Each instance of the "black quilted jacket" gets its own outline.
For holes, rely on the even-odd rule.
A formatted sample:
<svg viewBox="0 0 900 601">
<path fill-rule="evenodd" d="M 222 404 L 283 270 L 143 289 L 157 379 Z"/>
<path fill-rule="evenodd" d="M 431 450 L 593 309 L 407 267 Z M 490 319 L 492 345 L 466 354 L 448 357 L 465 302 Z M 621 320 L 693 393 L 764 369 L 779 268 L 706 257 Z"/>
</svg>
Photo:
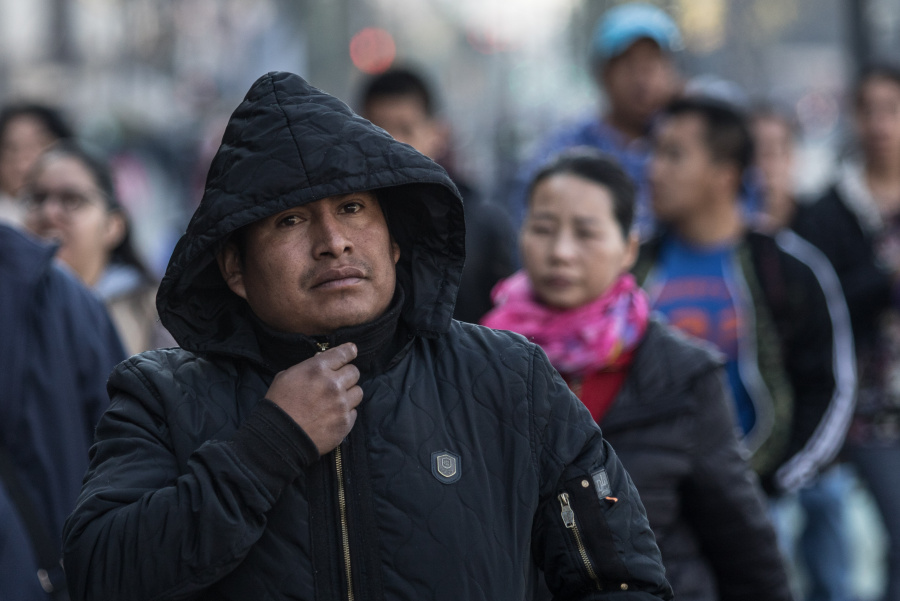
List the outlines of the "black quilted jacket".
<svg viewBox="0 0 900 601">
<path fill-rule="evenodd" d="M 788 580 L 759 485 L 739 447 L 735 419 L 720 357 L 671 328 L 653 319 L 637 350 L 628 377 L 601 425 L 605 438 L 613 445 L 639 490 L 662 554 L 668 577 L 679 601 L 791 601 Z"/>
<path fill-rule="evenodd" d="M 550 589 L 561 599 L 647 599 L 671 597 L 654 539 L 634 486 L 581 403 L 573 397 L 540 350 L 519 336 L 450 320 L 464 256 L 463 212 L 455 187 L 438 166 L 351 113 L 342 103 L 311 87 L 295 75 L 273 73 L 256 82 L 232 118 L 210 173 L 203 201 L 174 253 L 158 297 L 159 314 L 182 348 L 148 352 L 121 363 L 110 378 L 111 407 L 100 422 L 83 491 L 65 529 L 65 560 L 73 599 L 367 599 L 520 600 L 534 597 L 542 571 Z M 226 236 L 237 228 L 284 209 L 326 196 L 367 189 L 377 190 L 402 253 L 397 276 L 406 298 L 399 320 L 404 339 L 388 365 L 362 382 L 365 395 L 355 426 L 337 453 L 318 458 L 303 430 L 264 396 L 275 371 L 241 300 L 227 290 L 212 259 Z M 348 540 L 342 538 L 342 507 L 346 516 Z"/>
</svg>

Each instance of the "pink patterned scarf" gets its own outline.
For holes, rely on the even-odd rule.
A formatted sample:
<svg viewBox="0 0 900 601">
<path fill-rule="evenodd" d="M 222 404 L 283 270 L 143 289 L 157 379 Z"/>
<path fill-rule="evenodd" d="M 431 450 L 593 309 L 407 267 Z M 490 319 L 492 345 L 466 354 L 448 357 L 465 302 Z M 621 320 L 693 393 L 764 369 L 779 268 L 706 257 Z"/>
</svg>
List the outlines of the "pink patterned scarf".
<svg viewBox="0 0 900 601">
<path fill-rule="evenodd" d="M 495 285 L 492 295 L 495 306 L 482 320 L 482 324 L 495 329 L 505 329 L 520 333 L 542 348 L 556 369 L 567 376 L 582 376 L 609 366 L 623 354 L 635 348 L 644 335 L 649 317 L 649 304 L 646 294 L 637 285 L 632 275 L 624 274 L 602 295 L 588 304 L 569 310 L 552 309 L 537 301 L 526 273 L 522 270 Z"/>
</svg>

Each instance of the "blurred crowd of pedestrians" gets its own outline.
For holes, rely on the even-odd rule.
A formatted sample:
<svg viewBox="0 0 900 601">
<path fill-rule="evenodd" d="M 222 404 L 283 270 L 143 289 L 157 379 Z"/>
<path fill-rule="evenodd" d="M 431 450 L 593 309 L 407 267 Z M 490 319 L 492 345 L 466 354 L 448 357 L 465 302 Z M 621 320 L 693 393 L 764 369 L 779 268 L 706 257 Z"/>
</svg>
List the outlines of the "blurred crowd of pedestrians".
<svg viewBox="0 0 900 601">
<path fill-rule="evenodd" d="M 834 180 L 816 195 L 799 199 L 794 192 L 798 127 L 790 111 L 768 103 L 751 103 L 727 86 L 686 85 L 675 58 L 683 43 L 678 28 L 665 12 L 647 3 L 621 4 L 603 16 L 590 43 L 590 68 L 605 101 L 595 115 L 551 133 L 524 163 L 506 197 L 489 199 L 455 171 L 450 126 L 441 119 L 436 89 L 417 71 L 399 67 L 366 80 L 355 103 L 359 114 L 446 169 L 465 200 L 466 256 L 453 318 L 520 333 L 539 345 L 613 445 L 640 494 L 677 599 L 697 601 L 760 599 L 855 600 L 846 499 L 862 485 L 874 499 L 887 539 L 883 600 L 900 601 L 900 238 L 900 68 L 889 63 L 868 65 L 850 91 L 855 150 L 834 167 Z M 0 365 L 0 597 L 15 599 L 66 598 L 59 534 L 80 490 L 95 426 L 108 401 L 104 387 L 109 373 L 125 356 L 176 344 L 156 316 L 157 275 L 137 249 L 114 164 L 80 141 L 58 111 L 44 104 L 14 104 L 0 110 Z M 789 517 L 797 506 L 805 517 L 797 540 Z"/>
</svg>

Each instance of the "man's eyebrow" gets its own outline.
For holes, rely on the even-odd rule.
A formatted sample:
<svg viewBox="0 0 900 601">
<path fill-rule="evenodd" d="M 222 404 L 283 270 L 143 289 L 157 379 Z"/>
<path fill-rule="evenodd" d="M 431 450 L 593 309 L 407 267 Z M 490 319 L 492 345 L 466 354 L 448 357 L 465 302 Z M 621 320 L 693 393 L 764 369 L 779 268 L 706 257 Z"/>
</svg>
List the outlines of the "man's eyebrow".
<svg viewBox="0 0 900 601">
<path fill-rule="evenodd" d="M 334 198 L 338 200 L 343 200 L 348 198 L 357 197 L 364 197 L 368 199 L 377 199 L 376 195 L 370 191 L 358 191 L 345 194 L 335 195 Z"/>
</svg>

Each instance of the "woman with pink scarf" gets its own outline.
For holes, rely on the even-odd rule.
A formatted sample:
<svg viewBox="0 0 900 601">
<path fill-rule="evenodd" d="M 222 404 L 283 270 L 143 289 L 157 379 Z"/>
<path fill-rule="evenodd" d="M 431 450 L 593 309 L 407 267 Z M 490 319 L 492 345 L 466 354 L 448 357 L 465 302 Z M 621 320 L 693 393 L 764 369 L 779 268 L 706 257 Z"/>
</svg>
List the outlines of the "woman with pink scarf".
<svg viewBox="0 0 900 601">
<path fill-rule="evenodd" d="M 592 151 L 577 149 L 558 156 L 536 175 L 530 186 L 528 212 L 521 232 L 520 248 L 524 269 L 498 284 L 493 293 L 495 308 L 482 319 L 485 326 L 518 332 L 540 346 L 601 427 L 639 490 L 677 598 L 698 601 L 768 599 L 791 599 L 787 578 L 757 482 L 740 449 L 720 356 L 698 342 L 689 340 L 650 316 L 648 299 L 629 273 L 640 247 L 631 229 L 634 212 L 634 185 L 614 161 Z"/>
</svg>

